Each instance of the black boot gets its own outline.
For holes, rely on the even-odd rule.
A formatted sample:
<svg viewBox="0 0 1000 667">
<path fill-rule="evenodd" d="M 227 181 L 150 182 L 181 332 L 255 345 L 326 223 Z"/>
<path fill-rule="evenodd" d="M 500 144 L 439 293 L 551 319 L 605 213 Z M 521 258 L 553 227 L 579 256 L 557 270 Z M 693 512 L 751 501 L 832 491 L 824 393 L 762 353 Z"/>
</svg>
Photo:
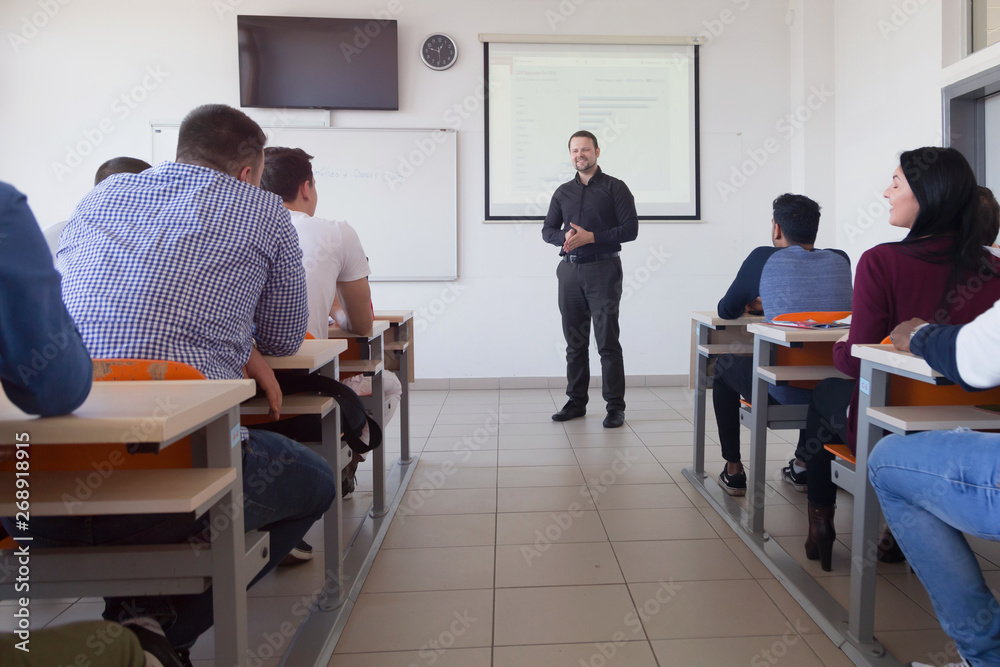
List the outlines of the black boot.
<svg viewBox="0 0 1000 667">
<path fill-rule="evenodd" d="M 826 572 L 831 571 L 832 552 L 833 544 L 836 538 L 836 533 L 833 521 L 835 512 L 835 505 L 826 506 L 809 503 L 808 508 L 809 527 L 807 539 L 805 543 L 806 557 L 811 560 L 820 560 L 822 570 Z"/>
</svg>

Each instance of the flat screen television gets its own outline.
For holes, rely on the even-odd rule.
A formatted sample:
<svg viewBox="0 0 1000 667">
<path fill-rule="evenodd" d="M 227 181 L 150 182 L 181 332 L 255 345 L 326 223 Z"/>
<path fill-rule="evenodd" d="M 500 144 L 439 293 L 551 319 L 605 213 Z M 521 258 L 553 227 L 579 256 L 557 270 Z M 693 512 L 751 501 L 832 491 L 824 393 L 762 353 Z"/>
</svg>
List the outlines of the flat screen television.
<svg viewBox="0 0 1000 667">
<path fill-rule="evenodd" d="M 241 106 L 247 107 L 352 109 L 367 110 L 398 110 L 397 22 L 393 20 L 255 16 L 239 15 L 237 19 L 238 29 L 240 89 Z"/>
</svg>

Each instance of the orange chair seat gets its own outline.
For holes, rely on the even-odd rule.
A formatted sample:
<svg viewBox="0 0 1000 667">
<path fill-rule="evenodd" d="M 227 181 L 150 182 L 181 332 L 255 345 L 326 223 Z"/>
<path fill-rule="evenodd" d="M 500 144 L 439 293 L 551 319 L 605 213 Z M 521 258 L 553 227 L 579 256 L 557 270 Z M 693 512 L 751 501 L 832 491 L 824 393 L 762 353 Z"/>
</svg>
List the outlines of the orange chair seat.
<svg viewBox="0 0 1000 667">
<path fill-rule="evenodd" d="M 856 458 L 847 445 L 839 444 L 827 444 L 823 448 L 836 456 L 836 457 L 844 460 L 852 464 L 856 464 Z"/>
</svg>

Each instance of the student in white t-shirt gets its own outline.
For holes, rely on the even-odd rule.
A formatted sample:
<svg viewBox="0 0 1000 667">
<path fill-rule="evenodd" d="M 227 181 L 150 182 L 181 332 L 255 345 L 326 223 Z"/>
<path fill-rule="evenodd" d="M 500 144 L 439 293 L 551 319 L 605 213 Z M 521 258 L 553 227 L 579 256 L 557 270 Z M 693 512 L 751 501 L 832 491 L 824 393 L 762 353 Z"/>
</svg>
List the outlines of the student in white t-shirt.
<svg viewBox="0 0 1000 667">
<path fill-rule="evenodd" d="M 328 317 L 334 318 L 340 327 L 353 333 L 362 333 L 371 329 L 373 321 L 370 286 L 367 277 L 371 273 L 368 261 L 357 233 L 347 222 L 327 220 L 316 216 L 317 193 L 310 161 L 313 157 L 299 148 L 273 147 L 265 149 L 265 165 L 260 187 L 280 196 L 291 213 L 292 223 L 298 234 L 306 274 L 309 308 L 308 332 L 318 339 L 328 339 Z M 389 371 L 383 371 L 383 391 L 389 406 L 385 421 L 389 422 L 395 414 L 402 391 L 398 378 Z M 371 378 L 359 374 L 343 381 L 360 395 L 370 395 L 372 391 Z"/>
</svg>

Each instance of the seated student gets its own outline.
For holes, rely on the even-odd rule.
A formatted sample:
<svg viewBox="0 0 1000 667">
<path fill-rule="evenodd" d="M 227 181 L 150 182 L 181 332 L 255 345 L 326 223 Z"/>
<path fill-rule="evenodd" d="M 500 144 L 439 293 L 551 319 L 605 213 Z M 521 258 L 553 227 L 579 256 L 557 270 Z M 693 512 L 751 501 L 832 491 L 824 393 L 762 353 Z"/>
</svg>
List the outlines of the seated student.
<svg viewBox="0 0 1000 667">
<path fill-rule="evenodd" d="M 24 195 L 8 184 L 0 182 L 0 284 L 3 288 L 0 292 L 0 383 L 11 402 L 25 412 L 45 416 L 69 413 L 83 403 L 89 393 L 92 380 L 92 363 L 82 340 L 62 301 L 59 275 L 55 270 L 40 230 Z M 55 357 L 47 356 L 41 350 L 54 350 Z"/>
<path fill-rule="evenodd" d="M 951 663 L 976 667 L 1000 664 L 1000 605 L 983 578 L 980 566 L 962 532 L 995 542 L 1000 534 L 1000 515 L 995 511 L 1000 499 L 1000 434 L 975 432 L 959 429 L 952 431 L 930 431 L 907 436 L 888 435 L 874 447 L 868 462 L 870 479 L 897 542 L 928 593 L 941 624 L 966 662 Z M 910 319 L 893 329 L 892 340 L 896 348 L 923 357 L 931 367 L 970 392 L 1000 385 L 1000 301 L 966 325 L 930 324 L 921 319 Z"/>
<path fill-rule="evenodd" d="M 190 112 L 180 126 L 176 162 L 165 162 L 142 173 L 117 176 L 99 185 L 81 201 L 62 235 L 58 259 L 66 305 L 93 357 L 164 359 L 188 363 L 211 379 L 234 379 L 261 374 L 252 351 L 279 356 L 295 353 L 304 338 L 308 312 L 301 254 L 288 213 L 277 197 L 256 187 L 263 169 L 264 134 L 257 124 L 240 111 L 223 105 L 204 105 Z M 257 581 L 290 551 L 333 502 L 336 484 L 332 469 L 319 455 L 286 437 L 262 431 L 242 431 L 244 527 L 270 532 L 270 559 L 251 584 Z M 129 517 L 128 521 L 110 517 L 33 520 L 31 526 L 36 542 L 71 544 L 183 541 L 201 532 L 208 522 L 182 517 Z M 142 608 L 160 620 L 173 647 L 186 650 L 213 623 L 212 590 L 196 595 L 107 600 L 104 618 L 115 621 L 127 609 Z M 268 484 L 260 484 L 261 473 L 278 458 L 284 470 Z"/>
<path fill-rule="evenodd" d="M 373 322 L 370 288 L 367 277 L 371 273 L 366 255 L 356 231 L 346 222 L 315 217 L 318 196 L 309 155 L 300 148 L 270 147 L 265 150 L 265 166 L 261 181 L 261 187 L 280 196 L 291 213 L 292 223 L 296 230 L 303 256 L 309 300 L 309 332 L 318 339 L 328 339 L 328 319 L 333 318 L 341 328 L 353 333 L 362 333 L 370 330 Z M 386 424 L 394 417 L 402 392 L 401 383 L 392 371 L 383 371 L 383 392 L 389 405 L 385 418 Z M 372 378 L 359 374 L 344 379 L 344 383 L 360 395 L 372 395 Z M 345 498 L 353 491 L 354 471 L 365 456 L 355 453 L 348 467 L 348 482 L 344 487 Z M 367 432 L 361 438 L 367 441 Z"/>
<path fill-rule="evenodd" d="M 902 241 L 877 245 L 864 253 L 858 262 L 853 300 L 851 332 L 833 347 L 834 362 L 839 371 L 858 379 L 861 361 L 851 354 L 851 345 L 880 343 L 898 323 L 916 317 L 937 323 L 966 324 L 1000 299 L 1000 260 L 984 250 L 978 186 L 971 168 L 957 149 L 929 147 L 903 152 L 884 196 L 890 201 L 889 225 L 910 230 Z M 805 546 L 807 558 L 820 560 L 823 571 L 829 571 L 833 543 L 835 539 L 834 519 L 836 488 L 831 479 L 831 454 L 822 447 L 829 442 L 844 442 L 854 451 L 857 422 L 858 387 L 855 379 L 828 378 L 819 383 L 812 395 L 806 429 L 800 433 L 799 448 L 807 462 L 809 531 Z M 896 561 L 898 551 L 888 534 L 880 542 L 880 561 Z M 966 286 L 970 278 L 982 286 L 976 292 Z"/>
<path fill-rule="evenodd" d="M 751 310 L 763 310 L 767 320 L 791 312 L 849 310 L 852 296 L 850 259 L 842 250 L 814 250 L 820 217 L 820 207 L 816 202 L 802 195 L 784 194 L 774 200 L 771 234 L 773 247 L 757 247 L 745 260 L 731 286 L 718 305 L 719 317 L 734 319 Z M 724 354 L 716 362 L 713 389 L 713 401 L 723 456 L 727 463 L 717 480 L 724 491 L 733 496 L 745 496 L 747 479 L 740 457 L 740 396 L 751 399 L 754 370 L 752 358 Z M 804 403 L 808 401 L 808 392 L 788 387 L 771 387 L 769 397 L 779 403 Z M 805 468 L 793 459 L 782 472 L 784 478 L 804 490 Z"/>
<path fill-rule="evenodd" d="M 152 166 L 142 160 L 129 157 L 117 157 L 104 162 L 98 169 L 95 175 L 95 186 L 99 184 L 109 176 L 119 173 L 140 173 Z M 53 258 L 54 258 L 59 246 L 59 238 L 61 233 L 68 221 L 63 221 L 50 226 L 42 230 Z"/>
</svg>

